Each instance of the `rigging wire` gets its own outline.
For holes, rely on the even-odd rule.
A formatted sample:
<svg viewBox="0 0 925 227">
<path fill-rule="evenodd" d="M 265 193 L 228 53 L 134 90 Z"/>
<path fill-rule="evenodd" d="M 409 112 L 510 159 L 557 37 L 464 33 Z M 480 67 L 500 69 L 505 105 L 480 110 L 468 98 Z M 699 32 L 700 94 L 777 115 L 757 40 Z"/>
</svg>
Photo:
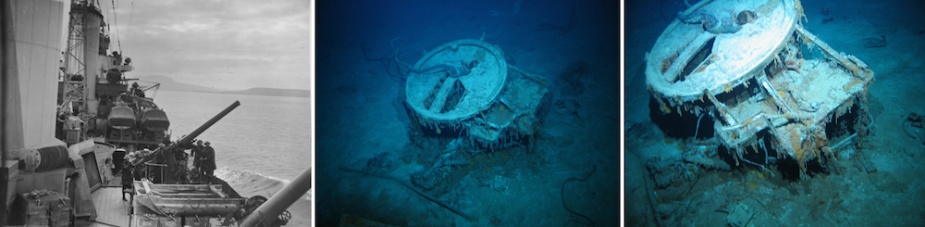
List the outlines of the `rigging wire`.
<svg viewBox="0 0 925 227">
<path fill-rule="evenodd" d="M 133 17 L 135 8 L 134 0 L 132 0 L 131 3 L 131 9 L 129 13 L 129 20 L 127 25 L 126 28 L 129 29 L 129 34 L 126 34 L 130 36 L 132 31 L 133 31 L 131 26 L 133 21 Z M 121 50 L 121 47 L 120 48 Z"/>
<path fill-rule="evenodd" d="M 116 26 L 117 30 L 116 34 L 115 34 L 118 47 L 120 53 L 122 52 L 121 41 L 119 37 L 120 34 L 118 34 L 118 19 L 116 9 L 115 0 L 111 0 L 112 2 L 112 10 L 113 8 L 112 14 L 114 19 L 114 23 Z M 110 28 L 110 33 L 112 33 L 112 31 Z"/>
</svg>

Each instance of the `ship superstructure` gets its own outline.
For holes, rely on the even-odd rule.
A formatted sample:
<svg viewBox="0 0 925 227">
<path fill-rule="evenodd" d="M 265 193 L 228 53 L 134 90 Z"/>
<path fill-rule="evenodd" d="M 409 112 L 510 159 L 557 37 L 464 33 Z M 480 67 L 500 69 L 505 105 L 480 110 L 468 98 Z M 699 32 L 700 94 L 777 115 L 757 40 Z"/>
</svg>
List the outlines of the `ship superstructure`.
<svg viewBox="0 0 925 227">
<path fill-rule="evenodd" d="M 71 144 L 93 137 L 99 136 L 105 138 L 107 143 L 126 148 L 129 152 L 137 149 L 152 148 L 169 139 L 168 131 L 170 123 L 166 113 L 155 104 L 153 98 L 145 96 L 150 90 L 160 88 L 158 83 L 142 83 L 148 86 L 139 86 L 137 79 L 127 78 L 125 74 L 133 70 L 131 58 L 125 56 L 117 50 L 110 49 L 112 39 L 109 34 L 109 26 L 103 20 L 102 14 L 96 1 L 77 0 L 72 2 L 69 16 L 68 33 L 60 76 L 60 89 L 58 97 L 59 115 L 73 114 L 78 116 L 85 125 L 77 130 L 75 128 L 61 129 L 67 131 L 59 134 L 59 138 Z"/>
</svg>

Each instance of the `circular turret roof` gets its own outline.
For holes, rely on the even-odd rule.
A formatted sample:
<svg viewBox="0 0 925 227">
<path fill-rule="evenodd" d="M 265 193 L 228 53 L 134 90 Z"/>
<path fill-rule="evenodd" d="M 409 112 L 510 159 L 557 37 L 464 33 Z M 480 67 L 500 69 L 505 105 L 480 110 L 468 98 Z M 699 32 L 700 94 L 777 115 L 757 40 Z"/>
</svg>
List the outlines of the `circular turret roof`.
<svg viewBox="0 0 925 227">
<path fill-rule="evenodd" d="M 406 102 L 419 116 L 427 120 L 446 121 L 464 120 L 490 107 L 503 88 L 507 77 L 507 65 L 504 59 L 503 52 L 496 46 L 477 40 L 460 40 L 444 44 L 427 53 L 417 63 L 408 76 L 406 83 Z"/>
<path fill-rule="evenodd" d="M 797 22 L 798 8 L 793 0 L 715 0 L 703 5 L 697 5 L 680 14 L 685 15 L 705 14 L 714 16 L 718 20 L 733 20 L 726 22 L 734 24 L 737 16 L 744 11 L 754 12 L 754 21 L 740 25 L 740 29 L 734 32 L 715 34 L 705 30 L 705 25 L 698 23 L 686 23 L 676 19 L 662 34 L 646 57 L 646 81 L 651 90 L 665 97 L 675 97 L 685 101 L 699 99 L 705 89 L 716 95 L 761 73 L 763 68 L 770 62 L 781 49 L 791 34 Z"/>
</svg>

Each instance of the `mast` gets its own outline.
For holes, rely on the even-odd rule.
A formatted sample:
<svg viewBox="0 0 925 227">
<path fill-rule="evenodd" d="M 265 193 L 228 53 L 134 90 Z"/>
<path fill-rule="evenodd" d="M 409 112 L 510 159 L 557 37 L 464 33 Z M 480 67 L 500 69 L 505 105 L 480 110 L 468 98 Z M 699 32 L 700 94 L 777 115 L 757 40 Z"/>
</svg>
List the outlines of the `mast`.
<svg viewBox="0 0 925 227">
<path fill-rule="evenodd" d="M 71 1 L 70 21 L 68 28 L 68 39 L 64 62 L 64 70 L 65 78 L 63 78 L 65 86 L 61 99 L 64 102 L 70 101 L 74 105 L 79 107 L 81 112 L 85 112 L 92 116 L 96 115 L 98 102 L 96 95 L 96 88 L 97 80 L 102 71 L 100 65 L 100 39 L 102 24 L 102 15 L 96 0 L 75 0 Z M 82 76 L 83 80 L 71 80 L 71 76 Z"/>
</svg>

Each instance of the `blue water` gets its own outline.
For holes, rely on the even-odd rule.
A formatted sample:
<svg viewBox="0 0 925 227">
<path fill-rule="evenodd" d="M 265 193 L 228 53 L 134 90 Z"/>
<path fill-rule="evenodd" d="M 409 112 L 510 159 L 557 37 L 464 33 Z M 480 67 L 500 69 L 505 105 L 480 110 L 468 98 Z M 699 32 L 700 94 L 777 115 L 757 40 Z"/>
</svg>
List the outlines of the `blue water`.
<svg viewBox="0 0 925 227">
<path fill-rule="evenodd" d="M 372 221 L 401 226 L 550 226 L 579 225 L 584 219 L 567 211 L 565 207 L 585 216 L 597 225 L 614 225 L 619 219 L 619 153 L 619 99 L 618 95 L 619 55 L 618 10 L 614 1 L 351 1 L 319 2 L 317 6 L 316 139 L 317 222 L 319 226 L 335 226 L 344 218 L 357 217 Z M 405 84 L 389 63 L 393 59 L 410 64 L 417 62 L 425 52 L 445 43 L 462 39 L 481 39 L 502 49 L 508 63 L 548 80 L 553 108 L 544 119 L 534 153 L 521 152 L 514 149 L 474 158 L 504 161 L 474 163 L 475 168 L 445 184 L 445 189 L 425 192 L 474 218 L 469 220 L 420 196 L 398 182 L 346 172 L 341 168 L 362 169 L 372 166 L 386 166 L 386 174 L 407 182 L 411 173 L 424 167 L 429 157 L 444 148 L 419 149 L 410 140 L 410 120 L 402 101 Z M 584 175 L 596 168 L 596 172 L 585 181 L 575 181 L 562 185 L 570 178 Z"/>
<path fill-rule="evenodd" d="M 801 0 L 807 21 L 801 21 L 804 27 L 837 51 L 855 56 L 869 66 L 876 78 L 867 91 L 868 107 L 874 123 L 869 136 L 854 146 L 837 150 L 839 171 L 820 174 L 798 181 L 784 180 L 780 171 L 795 166 L 769 165 L 770 172 L 746 164 L 732 171 L 714 171 L 679 168 L 672 172 L 690 174 L 677 185 L 655 190 L 650 168 L 655 164 L 679 156 L 692 146 L 690 137 L 675 137 L 654 125 L 650 105 L 650 93 L 646 88 L 645 58 L 662 32 L 686 6 L 683 1 L 664 1 L 627 1 L 625 20 L 625 116 L 626 154 L 625 169 L 626 217 L 628 226 L 724 226 L 745 214 L 754 214 L 751 224 L 756 226 L 920 226 L 925 220 L 925 181 L 920 177 L 924 172 L 920 165 L 925 158 L 922 152 L 922 141 L 903 131 L 903 125 L 910 113 L 924 113 L 920 97 L 925 96 L 925 82 L 920 74 L 925 67 L 921 60 L 925 53 L 925 19 L 922 15 L 923 2 L 904 0 L 880 1 L 846 0 L 840 1 Z M 887 44 L 881 47 L 865 47 L 863 39 L 886 36 Z M 693 133 L 694 125 L 681 125 L 682 130 Z M 868 171 L 871 166 L 878 171 Z"/>
<path fill-rule="evenodd" d="M 157 104 L 165 110 L 171 122 L 170 129 L 173 141 L 194 130 L 235 101 L 240 101 L 241 105 L 198 137 L 198 139 L 209 141 L 216 151 L 216 160 L 218 168 L 215 174 L 226 181 L 241 194 L 245 196 L 261 195 L 269 198 L 311 165 L 310 145 L 311 146 L 309 97 L 287 97 L 185 92 L 159 90 L 154 97 Z M 309 195 L 303 200 L 298 202 L 289 209 L 295 218 L 292 223 L 297 225 L 307 224 L 311 213 Z"/>
</svg>

